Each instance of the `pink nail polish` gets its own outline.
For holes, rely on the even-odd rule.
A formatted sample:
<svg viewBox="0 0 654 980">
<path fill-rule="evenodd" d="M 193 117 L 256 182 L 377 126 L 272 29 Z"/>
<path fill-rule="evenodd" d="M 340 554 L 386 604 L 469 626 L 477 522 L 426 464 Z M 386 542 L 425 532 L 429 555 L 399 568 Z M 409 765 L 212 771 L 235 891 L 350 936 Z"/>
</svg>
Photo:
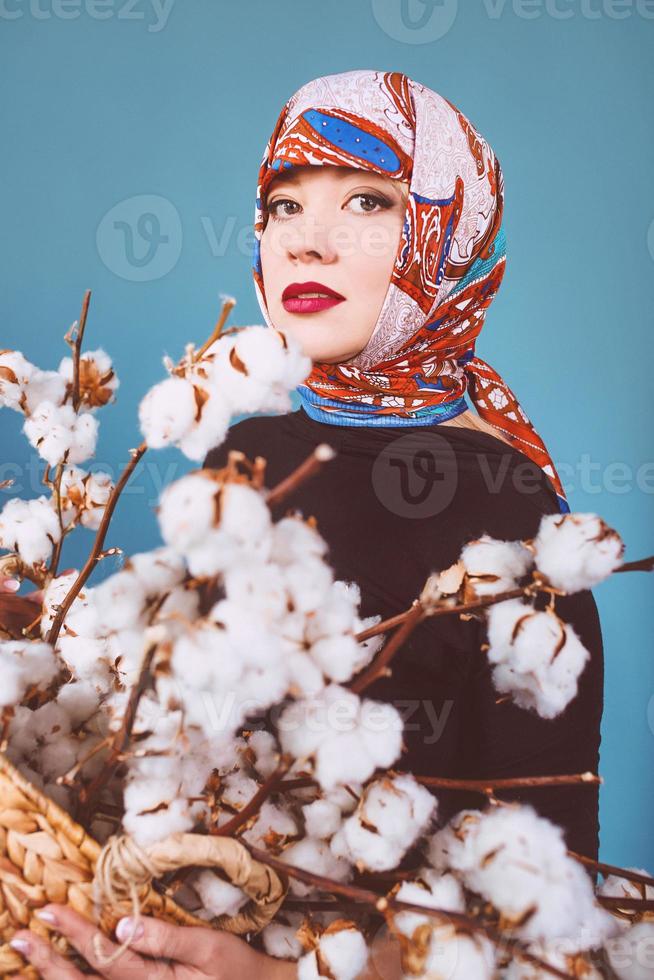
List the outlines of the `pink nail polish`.
<svg viewBox="0 0 654 980">
<path fill-rule="evenodd" d="M 20 587 L 20 581 L 16 579 L 10 578 L 4 580 L 4 587 L 5 591 L 13 592 L 17 592 Z"/>
<path fill-rule="evenodd" d="M 31 945 L 28 940 L 20 938 L 15 938 L 10 940 L 9 945 L 18 952 L 24 956 L 28 956 L 31 950 Z"/>
<path fill-rule="evenodd" d="M 134 919 L 130 917 L 124 917 L 118 923 L 116 929 L 116 937 L 120 942 L 133 941 L 137 941 L 142 938 L 144 932 L 142 922 L 135 923 Z"/>
<path fill-rule="evenodd" d="M 54 926 L 57 925 L 57 921 L 56 917 L 53 912 L 47 909 L 40 909 L 35 912 L 35 916 L 44 922 Z"/>
</svg>

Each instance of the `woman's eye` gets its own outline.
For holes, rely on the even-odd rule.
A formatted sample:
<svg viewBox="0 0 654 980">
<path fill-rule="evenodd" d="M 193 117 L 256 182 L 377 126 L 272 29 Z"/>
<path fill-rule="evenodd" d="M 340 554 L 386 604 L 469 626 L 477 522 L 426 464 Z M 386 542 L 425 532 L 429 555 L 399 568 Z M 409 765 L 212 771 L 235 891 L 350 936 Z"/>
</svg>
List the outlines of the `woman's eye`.
<svg viewBox="0 0 654 980">
<path fill-rule="evenodd" d="M 285 217 L 290 217 L 291 215 L 287 212 L 278 213 L 277 208 L 288 205 L 292 206 L 299 207 L 296 203 L 289 199 L 278 199 L 267 206 L 267 212 L 273 220 Z"/>
<path fill-rule="evenodd" d="M 382 208 L 386 208 L 390 207 L 390 202 L 383 197 L 368 193 L 360 193 L 353 196 L 348 203 L 359 200 L 363 203 L 361 209 L 354 207 L 354 213 L 373 213 L 375 206 L 378 205 Z"/>
<path fill-rule="evenodd" d="M 373 213 L 377 210 L 391 207 L 391 202 L 385 198 L 371 193 L 360 193 L 352 196 L 347 203 L 359 202 L 359 206 L 353 207 L 353 213 L 360 214 Z M 287 210 L 291 208 L 300 209 L 300 205 L 290 199 L 278 199 L 266 206 L 267 213 L 274 220 L 281 220 L 294 216 L 299 210 Z"/>
</svg>

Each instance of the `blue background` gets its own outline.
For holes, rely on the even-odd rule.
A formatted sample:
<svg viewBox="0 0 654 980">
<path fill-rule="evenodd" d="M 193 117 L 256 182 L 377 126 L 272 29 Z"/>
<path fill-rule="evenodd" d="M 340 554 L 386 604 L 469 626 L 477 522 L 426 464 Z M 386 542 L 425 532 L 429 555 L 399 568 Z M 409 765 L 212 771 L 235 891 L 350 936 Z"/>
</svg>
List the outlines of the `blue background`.
<svg viewBox="0 0 654 980">
<path fill-rule="evenodd" d="M 319 75 L 360 68 L 404 71 L 457 104 L 495 148 L 505 174 L 508 269 L 476 348 L 512 385 L 561 468 L 572 510 L 597 512 L 623 535 L 630 560 L 654 552 L 651 515 L 654 469 L 651 441 L 652 274 L 654 270 L 654 137 L 652 132 L 654 3 L 604 0 L 534 0 L 529 4 L 444 0 L 432 7 L 410 0 L 403 22 L 401 0 L 332 0 L 327 4 L 297 0 L 174 0 L 166 19 L 149 0 L 104 0 L 103 8 L 89 0 L 4 0 L 0 5 L 3 155 L 1 264 L 4 275 L 0 347 L 18 348 L 42 367 L 54 368 L 68 351 L 61 338 L 78 314 L 84 289 L 93 289 L 86 347 L 104 346 L 113 357 L 121 383 L 117 405 L 105 410 L 95 466 L 117 474 L 139 437 L 136 419 L 140 396 L 163 375 L 161 355 L 179 356 L 187 340 L 203 341 L 217 315 L 221 291 L 239 300 L 232 324 L 262 322 L 251 279 L 248 240 L 259 160 L 283 102 L 305 82 Z M 601 856 L 609 862 L 654 867 L 654 676 L 651 578 L 643 574 L 616 575 L 595 589 L 605 636 L 606 694 L 601 761 Z M 191 465 L 173 451 L 146 456 L 119 506 L 106 544 L 142 551 L 159 543 L 154 507 L 160 488 Z M 21 416 L 1 412 L 0 480 L 13 476 L 17 486 L 0 497 L 39 494 L 39 475 L 20 431 Z M 64 556 L 67 564 L 79 563 L 91 536 L 80 530 Z M 159 229 L 142 222 L 147 211 L 157 214 Z"/>
</svg>

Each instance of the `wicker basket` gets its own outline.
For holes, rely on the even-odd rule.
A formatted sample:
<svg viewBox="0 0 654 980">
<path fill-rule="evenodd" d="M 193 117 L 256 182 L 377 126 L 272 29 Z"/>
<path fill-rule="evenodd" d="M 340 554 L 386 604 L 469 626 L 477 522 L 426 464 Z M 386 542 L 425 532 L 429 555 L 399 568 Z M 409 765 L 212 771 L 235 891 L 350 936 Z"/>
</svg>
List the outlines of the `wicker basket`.
<svg viewBox="0 0 654 980">
<path fill-rule="evenodd" d="M 102 863 L 105 874 L 113 859 L 112 844 L 131 845 L 128 838 L 115 838 L 103 848 L 63 810 L 26 780 L 4 756 L 0 755 L 0 945 L 0 976 L 39 977 L 34 969 L 26 966 L 23 960 L 8 944 L 15 932 L 26 927 L 50 939 L 61 954 L 72 952 L 64 937 L 52 933 L 33 913 L 50 902 L 68 905 L 98 925 L 107 935 L 112 932 L 119 918 L 133 912 L 133 896 L 136 891 L 141 912 L 180 925 L 212 926 L 240 934 L 259 930 L 272 919 L 284 898 L 288 886 L 271 868 L 252 859 L 247 848 L 232 838 L 178 833 L 160 843 L 136 852 L 139 866 L 147 865 L 147 870 L 126 880 L 123 867 L 115 880 L 120 887 L 111 890 L 112 901 L 97 908 L 98 867 Z M 197 865 L 222 869 L 234 883 L 243 888 L 251 899 L 236 916 L 216 918 L 209 924 L 181 908 L 170 898 L 152 888 L 152 869 L 159 873 L 181 867 Z"/>
</svg>

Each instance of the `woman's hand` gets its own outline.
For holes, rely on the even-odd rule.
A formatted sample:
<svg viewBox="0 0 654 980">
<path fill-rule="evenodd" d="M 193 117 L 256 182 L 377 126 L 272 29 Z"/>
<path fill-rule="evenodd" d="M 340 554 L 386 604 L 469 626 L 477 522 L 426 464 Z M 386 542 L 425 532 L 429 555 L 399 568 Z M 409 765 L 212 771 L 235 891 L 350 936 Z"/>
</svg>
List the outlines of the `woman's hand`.
<svg viewBox="0 0 654 980">
<path fill-rule="evenodd" d="M 103 960 L 108 958 L 118 947 L 85 918 L 66 906 L 50 905 L 36 913 L 39 918 L 65 936 L 96 971 L 95 976 L 112 980 L 211 980 L 288 980 L 298 977 L 295 961 L 281 960 L 266 956 L 249 946 L 246 941 L 226 932 L 200 927 L 180 927 L 147 917 L 141 919 L 130 945 L 112 964 L 103 967 L 96 953 L 97 942 Z M 74 965 L 56 952 L 47 940 L 28 930 L 22 930 L 15 935 L 9 944 L 34 966 L 45 980 L 83 980 L 84 976 Z M 132 919 L 121 919 L 116 930 L 117 939 L 122 942 L 129 938 L 132 932 Z"/>
<path fill-rule="evenodd" d="M 41 612 L 43 597 L 43 593 L 40 589 L 25 596 L 19 596 L 15 594 L 20 587 L 20 583 L 17 579 L 0 575 L 0 627 L 15 637 L 21 637 L 21 631 L 35 621 Z"/>
</svg>

